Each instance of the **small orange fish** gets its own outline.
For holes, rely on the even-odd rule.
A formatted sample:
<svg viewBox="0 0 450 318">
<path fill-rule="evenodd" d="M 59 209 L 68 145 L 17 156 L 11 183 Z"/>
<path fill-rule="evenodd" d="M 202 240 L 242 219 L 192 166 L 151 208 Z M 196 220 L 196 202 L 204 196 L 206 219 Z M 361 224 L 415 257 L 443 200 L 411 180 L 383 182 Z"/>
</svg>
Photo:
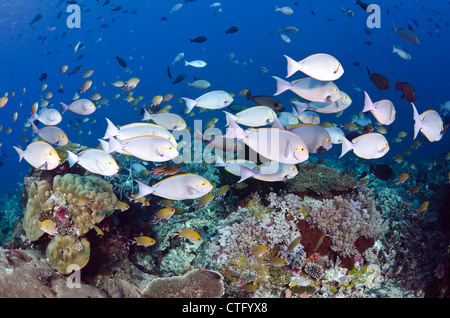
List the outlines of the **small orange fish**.
<svg viewBox="0 0 450 318">
<path fill-rule="evenodd" d="M 403 173 L 401 174 L 400 174 L 397 180 L 396 185 L 399 185 L 403 183 L 409 178 L 409 174 L 407 173 Z"/>
<path fill-rule="evenodd" d="M 156 241 L 153 239 L 147 236 L 139 236 L 141 237 L 136 237 L 133 242 L 134 243 L 139 246 L 143 246 L 148 247 L 154 245 Z"/>
<path fill-rule="evenodd" d="M 189 240 L 194 241 L 201 241 L 202 239 L 200 235 L 196 232 L 194 230 L 186 229 L 180 229 L 172 235 L 177 236 L 183 237 Z"/>
<path fill-rule="evenodd" d="M 411 194 L 415 194 L 419 192 L 420 190 L 420 188 L 416 186 L 412 187 L 409 191 Z"/>
<path fill-rule="evenodd" d="M 429 201 L 427 201 L 423 203 L 412 215 L 414 216 L 418 215 L 418 214 L 423 212 L 423 214 L 425 214 L 427 210 L 429 203 Z"/>
</svg>

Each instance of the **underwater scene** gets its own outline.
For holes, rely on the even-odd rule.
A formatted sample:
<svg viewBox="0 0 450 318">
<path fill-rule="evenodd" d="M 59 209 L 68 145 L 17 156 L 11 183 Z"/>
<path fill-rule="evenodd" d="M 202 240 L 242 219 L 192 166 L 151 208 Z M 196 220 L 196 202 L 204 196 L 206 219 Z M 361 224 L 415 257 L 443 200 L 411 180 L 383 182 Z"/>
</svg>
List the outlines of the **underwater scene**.
<svg viewBox="0 0 450 318">
<path fill-rule="evenodd" d="M 450 274 L 450 90 L 448 54 L 450 47 L 450 1 L 396 0 L 392 1 L 318 0 L 281 1 L 259 0 L 0 0 L 0 8 L 0 97 L 0 298 L 352 298 L 449 298 Z"/>
</svg>

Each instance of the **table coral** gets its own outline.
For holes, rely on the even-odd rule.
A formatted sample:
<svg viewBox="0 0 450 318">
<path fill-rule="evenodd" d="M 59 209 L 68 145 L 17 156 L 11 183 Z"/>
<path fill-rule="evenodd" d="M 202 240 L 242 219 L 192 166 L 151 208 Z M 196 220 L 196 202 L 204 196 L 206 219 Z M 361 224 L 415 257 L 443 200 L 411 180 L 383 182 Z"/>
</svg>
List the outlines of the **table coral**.
<svg viewBox="0 0 450 318">
<path fill-rule="evenodd" d="M 143 291 L 143 296 L 154 298 L 216 298 L 221 297 L 224 293 L 223 278 L 220 273 L 213 271 L 195 269 L 180 277 L 173 277 L 157 278 L 151 281 Z"/>
</svg>

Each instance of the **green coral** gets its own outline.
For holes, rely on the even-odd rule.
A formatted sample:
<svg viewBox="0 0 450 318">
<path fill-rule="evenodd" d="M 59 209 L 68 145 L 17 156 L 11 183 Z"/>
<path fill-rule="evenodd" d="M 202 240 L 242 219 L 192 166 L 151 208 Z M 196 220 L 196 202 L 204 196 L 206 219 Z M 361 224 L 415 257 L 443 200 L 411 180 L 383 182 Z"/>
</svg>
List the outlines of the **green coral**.
<svg viewBox="0 0 450 318">
<path fill-rule="evenodd" d="M 352 177 L 345 173 L 329 167 L 318 165 L 313 167 L 302 165 L 298 167 L 299 172 L 295 178 L 289 179 L 287 183 L 289 191 L 296 192 L 313 193 L 318 195 L 339 193 L 348 191 L 356 186 L 356 182 Z"/>
</svg>

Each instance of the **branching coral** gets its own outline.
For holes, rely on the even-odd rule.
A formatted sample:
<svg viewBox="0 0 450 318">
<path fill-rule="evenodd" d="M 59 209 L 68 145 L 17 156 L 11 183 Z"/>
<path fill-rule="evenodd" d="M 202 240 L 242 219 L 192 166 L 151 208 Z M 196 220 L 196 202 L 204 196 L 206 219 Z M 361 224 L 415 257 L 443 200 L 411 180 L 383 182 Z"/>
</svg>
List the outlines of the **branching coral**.
<svg viewBox="0 0 450 318">
<path fill-rule="evenodd" d="M 387 231 L 387 222 L 381 217 L 381 213 L 376 208 L 373 202 L 373 190 L 366 188 L 361 188 L 355 195 L 337 196 L 332 199 L 318 200 L 312 199 L 308 199 L 308 203 L 311 209 L 309 213 L 308 221 L 312 226 L 317 228 L 328 236 L 332 240 L 331 247 L 332 250 L 340 253 L 344 257 L 358 254 L 355 244 L 358 238 L 362 237 L 369 238 L 377 238 Z"/>
</svg>

